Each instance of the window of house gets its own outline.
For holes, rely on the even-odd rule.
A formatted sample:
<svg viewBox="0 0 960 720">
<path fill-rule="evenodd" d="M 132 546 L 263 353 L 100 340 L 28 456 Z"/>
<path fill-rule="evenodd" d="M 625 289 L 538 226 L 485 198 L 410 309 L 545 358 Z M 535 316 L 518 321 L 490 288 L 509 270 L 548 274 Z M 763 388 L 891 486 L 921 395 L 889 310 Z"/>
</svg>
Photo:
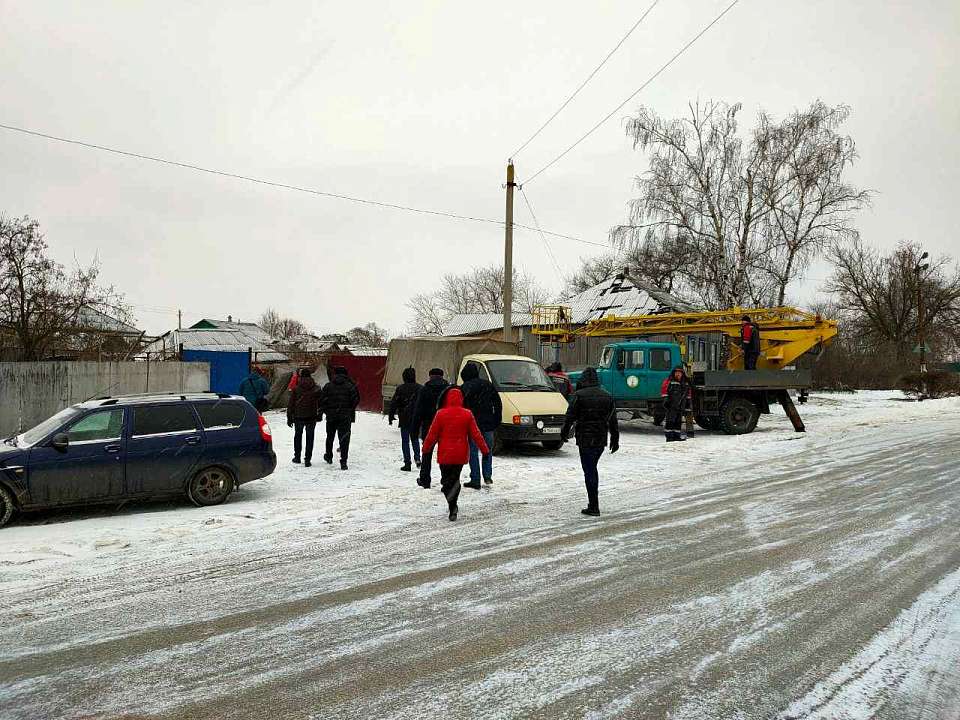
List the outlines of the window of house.
<svg viewBox="0 0 960 720">
<path fill-rule="evenodd" d="M 134 408 L 133 435 L 140 436 L 179 432 L 196 431 L 196 422 L 190 405 L 185 403 L 142 407 Z"/>
<path fill-rule="evenodd" d="M 123 409 L 112 409 L 105 411 L 100 411 L 89 414 L 72 425 L 66 432 L 71 443 L 114 440 L 120 439 L 123 429 Z"/>
</svg>

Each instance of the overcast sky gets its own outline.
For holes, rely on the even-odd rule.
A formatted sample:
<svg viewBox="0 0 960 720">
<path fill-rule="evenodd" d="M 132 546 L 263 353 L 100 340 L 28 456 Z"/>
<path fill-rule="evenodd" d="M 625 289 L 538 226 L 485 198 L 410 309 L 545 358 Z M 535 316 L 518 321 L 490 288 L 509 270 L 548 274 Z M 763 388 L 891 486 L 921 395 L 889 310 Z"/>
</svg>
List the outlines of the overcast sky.
<svg viewBox="0 0 960 720">
<path fill-rule="evenodd" d="M 306 187 L 389 202 L 501 219 L 505 160 L 569 95 L 652 2 L 528 0 L 363 2 L 185 2 L 0 0 L 0 123 Z M 134 306 L 140 326 L 155 334 L 175 326 L 178 306 L 189 324 L 202 316 L 256 318 L 267 305 L 302 319 L 318 331 L 341 330 L 373 320 L 398 333 L 408 323 L 407 298 L 435 287 L 439 275 L 502 260 L 502 229 L 328 199 L 195 173 L 0 130 L 0 212 L 38 218 L 57 259 L 101 257 L 104 280 L 116 284 Z M 802 2 L 744 0 L 633 102 L 526 190 L 544 228 L 604 243 L 610 227 L 624 220 L 634 176 L 646 166 L 623 133 L 623 118 L 641 102 L 670 117 L 696 97 L 743 102 L 742 123 L 749 126 L 759 106 L 780 116 L 817 98 L 853 107 L 847 127 L 862 154 L 849 179 L 878 192 L 873 207 L 858 220 L 865 239 L 886 247 L 909 238 L 934 251 L 959 253 L 955 211 L 960 183 L 960 4 L 954 0 L 809 0 Z M 519 178 L 531 174 L 622 101 L 730 1 L 660 0 L 646 20 L 578 98 L 516 159 Z M 561 284 L 538 235 L 517 231 L 516 262 L 553 290 Z M 598 248 L 554 238 L 549 242 L 565 274 Z M 814 268 L 794 299 L 810 300 L 825 268 Z M 518 201 L 516 221 L 529 223 L 526 208 Z"/>
</svg>

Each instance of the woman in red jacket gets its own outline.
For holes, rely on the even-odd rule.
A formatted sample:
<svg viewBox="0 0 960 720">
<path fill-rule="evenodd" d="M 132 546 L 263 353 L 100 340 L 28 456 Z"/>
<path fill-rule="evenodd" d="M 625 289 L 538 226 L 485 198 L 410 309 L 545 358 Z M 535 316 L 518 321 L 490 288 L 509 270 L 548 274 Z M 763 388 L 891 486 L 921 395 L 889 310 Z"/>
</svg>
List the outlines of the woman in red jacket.
<svg viewBox="0 0 960 720">
<path fill-rule="evenodd" d="M 441 398 L 441 407 L 436 414 L 423 445 L 422 453 L 426 454 L 432 450 L 434 445 L 438 445 L 437 460 L 441 473 L 441 488 L 448 501 L 450 521 L 456 521 L 458 512 L 457 500 L 460 492 L 460 474 L 469 457 L 469 442 L 470 438 L 484 456 L 488 455 L 490 451 L 471 411 L 463 407 L 463 395 L 459 388 L 451 388 Z"/>
</svg>

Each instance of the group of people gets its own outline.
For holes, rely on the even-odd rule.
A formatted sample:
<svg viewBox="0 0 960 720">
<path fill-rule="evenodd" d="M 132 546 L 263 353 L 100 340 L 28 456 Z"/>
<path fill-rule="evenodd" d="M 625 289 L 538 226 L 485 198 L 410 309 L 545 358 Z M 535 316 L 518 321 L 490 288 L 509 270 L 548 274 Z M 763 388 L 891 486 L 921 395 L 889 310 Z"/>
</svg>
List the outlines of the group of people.
<svg viewBox="0 0 960 720">
<path fill-rule="evenodd" d="M 300 369 L 293 377 L 287 409 L 287 424 L 294 429 L 294 452 L 293 463 L 302 463 L 307 467 L 311 466 L 314 444 L 316 424 L 326 418 L 326 431 L 324 461 L 329 464 L 333 463 L 333 445 L 335 440 L 339 440 L 339 461 L 341 470 L 347 470 L 352 423 L 356 421 L 356 411 L 360 401 L 359 391 L 343 366 L 333 368 L 333 378 L 321 388 L 313 378 L 311 370 L 307 368 Z"/>
<path fill-rule="evenodd" d="M 402 375 L 403 383 L 397 387 L 390 402 L 388 420 L 391 426 L 396 419 L 400 427 L 403 464 L 399 470 L 409 472 L 413 469 L 411 459 L 418 469 L 417 486 L 428 490 L 432 484 L 433 453 L 436 448 L 442 491 L 447 501 L 450 521 L 457 520 L 460 478 L 464 465 L 470 464 L 470 479 L 462 487 L 480 490 L 482 481 L 488 485 L 493 483 L 492 453 L 495 431 L 501 421 L 502 405 L 499 393 L 490 381 L 482 378 L 476 365 L 469 362 L 461 371 L 461 386 L 450 385 L 440 368 L 431 368 L 427 382 L 422 385 L 417 382 L 415 368 L 407 368 Z"/>
</svg>

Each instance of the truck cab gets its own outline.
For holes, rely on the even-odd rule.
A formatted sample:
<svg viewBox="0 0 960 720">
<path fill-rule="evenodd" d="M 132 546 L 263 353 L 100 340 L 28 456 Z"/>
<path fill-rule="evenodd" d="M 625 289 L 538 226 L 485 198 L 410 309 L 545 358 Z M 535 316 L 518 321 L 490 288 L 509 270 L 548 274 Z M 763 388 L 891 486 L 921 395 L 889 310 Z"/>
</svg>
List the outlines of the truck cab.
<svg viewBox="0 0 960 720">
<path fill-rule="evenodd" d="M 503 405 L 501 423 L 496 435 L 496 444 L 501 447 L 505 444 L 538 443 L 551 450 L 559 449 L 563 443 L 560 437 L 568 403 L 537 362 L 527 357 L 516 355 L 472 354 L 463 357 L 458 373 L 468 364 L 476 365 L 481 378 L 489 380 L 498 391 Z"/>
<path fill-rule="evenodd" d="M 662 383 L 676 366 L 683 364 L 680 347 L 677 343 L 630 341 L 610 344 L 603 348 L 597 370 L 600 385 L 614 396 L 618 408 L 651 412 L 660 404 Z M 570 373 L 571 382 L 576 383 L 581 373 Z"/>
</svg>

